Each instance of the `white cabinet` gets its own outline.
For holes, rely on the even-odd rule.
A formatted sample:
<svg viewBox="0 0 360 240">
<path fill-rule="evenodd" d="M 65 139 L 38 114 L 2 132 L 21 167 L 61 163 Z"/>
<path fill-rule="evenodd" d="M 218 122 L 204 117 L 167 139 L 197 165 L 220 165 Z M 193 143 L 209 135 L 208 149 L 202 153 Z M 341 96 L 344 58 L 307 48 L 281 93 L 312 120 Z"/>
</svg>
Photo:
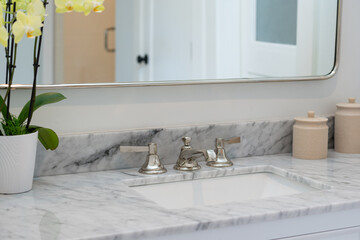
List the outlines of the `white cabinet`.
<svg viewBox="0 0 360 240">
<path fill-rule="evenodd" d="M 352 227 L 354 228 L 349 228 L 337 230 L 329 231 L 318 233 L 310 234 L 299 236 L 284 238 L 281 239 L 284 240 L 360 240 L 360 227 Z"/>
<path fill-rule="evenodd" d="M 226 227 L 208 230 L 200 230 L 193 232 L 190 227 L 187 233 L 169 235 L 151 238 L 151 240 L 237 240 L 360 240 L 360 209 L 353 209 L 329 213 L 317 214 L 309 216 L 296 217 L 280 220 L 241 225 L 239 226 Z M 201 229 L 201 225 L 193 228 Z"/>
</svg>

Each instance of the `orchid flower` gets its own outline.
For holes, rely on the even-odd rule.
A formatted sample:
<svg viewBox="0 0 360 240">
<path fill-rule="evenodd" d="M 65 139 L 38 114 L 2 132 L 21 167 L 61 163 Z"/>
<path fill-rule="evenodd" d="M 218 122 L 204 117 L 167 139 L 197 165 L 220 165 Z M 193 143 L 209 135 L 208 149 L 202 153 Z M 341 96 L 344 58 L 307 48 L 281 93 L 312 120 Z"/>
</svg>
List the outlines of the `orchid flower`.
<svg viewBox="0 0 360 240">
<path fill-rule="evenodd" d="M 16 10 L 19 10 L 26 11 L 27 8 L 31 1 L 32 0 L 15 0 L 12 2 L 16 2 Z M 5 0 L 5 4 L 7 1 Z"/>
<path fill-rule="evenodd" d="M 56 12 L 60 13 L 71 12 L 73 11 L 78 12 L 82 12 L 86 15 L 89 15 L 92 11 L 95 12 L 100 12 L 104 11 L 105 8 L 103 4 L 104 0 L 55 0 L 56 10 Z"/>
<path fill-rule="evenodd" d="M 100 13 L 101 12 L 105 10 L 105 8 L 103 4 L 104 0 L 85 0 L 84 5 L 84 14 L 87 15 L 91 13 L 91 11 Z"/>
<path fill-rule="evenodd" d="M 44 4 L 41 0 L 32 0 L 28 5 L 26 9 L 26 11 L 28 15 L 37 16 L 41 16 L 42 20 L 44 20 L 46 15 Z"/>
<path fill-rule="evenodd" d="M 5 22 L 3 15 L 3 8 L 4 7 L 0 6 L 0 44 L 4 46 L 5 47 L 7 47 L 8 43 L 8 32 L 4 26 Z"/>
<path fill-rule="evenodd" d="M 32 38 L 41 35 L 41 29 L 40 29 L 43 25 L 41 16 L 25 15 L 22 11 L 18 11 L 17 14 L 17 21 L 13 24 L 12 31 L 13 34 L 15 38 L 15 43 L 18 43 L 23 37 L 25 33 L 28 38 Z"/>
<path fill-rule="evenodd" d="M 8 45 L 8 32 L 4 26 L 1 26 L 0 29 L 0 44 L 4 46 L 5 47 L 9 46 Z"/>
<path fill-rule="evenodd" d="M 75 11 L 78 12 L 82 12 L 84 11 L 83 0 L 55 0 L 56 10 L 57 13 L 62 13 Z"/>
</svg>

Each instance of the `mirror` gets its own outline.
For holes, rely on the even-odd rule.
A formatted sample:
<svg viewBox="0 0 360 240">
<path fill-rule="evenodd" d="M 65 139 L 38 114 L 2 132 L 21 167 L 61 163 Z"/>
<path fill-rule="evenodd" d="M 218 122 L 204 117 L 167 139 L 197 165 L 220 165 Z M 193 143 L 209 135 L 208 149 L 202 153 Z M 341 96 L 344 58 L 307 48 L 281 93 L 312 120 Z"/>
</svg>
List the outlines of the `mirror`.
<svg viewBox="0 0 360 240">
<path fill-rule="evenodd" d="M 338 0 L 105 0 L 106 10 L 101 14 L 92 14 L 86 17 L 81 14 L 56 14 L 54 18 L 46 20 L 45 46 L 43 51 L 40 84 L 61 86 L 89 86 L 94 83 L 112 85 L 116 83 L 148 85 L 155 84 L 209 83 L 214 82 L 285 80 L 294 79 L 316 79 L 323 78 L 332 73 L 336 65 L 338 24 L 337 23 L 340 4 Z M 32 74 L 31 61 L 31 53 L 24 53 L 24 58 L 20 59 L 17 65 L 25 71 L 17 72 L 14 82 L 18 84 L 30 84 L 32 79 L 26 77 Z M 32 40 L 28 39 L 21 47 L 31 52 Z"/>
</svg>

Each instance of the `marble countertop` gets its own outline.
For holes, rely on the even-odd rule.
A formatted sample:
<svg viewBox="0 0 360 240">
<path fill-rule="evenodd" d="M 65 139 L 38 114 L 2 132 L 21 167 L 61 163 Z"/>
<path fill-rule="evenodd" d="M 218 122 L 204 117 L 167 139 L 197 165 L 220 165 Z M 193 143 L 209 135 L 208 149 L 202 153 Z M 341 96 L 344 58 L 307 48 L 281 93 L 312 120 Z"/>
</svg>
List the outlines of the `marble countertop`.
<svg viewBox="0 0 360 240">
<path fill-rule="evenodd" d="M 202 170 L 193 173 L 179 172 L 172 170 L 172 166 L 167 166 L 169 173 L 157 176 L 147 176 L 139 174 L 136 169 L 43 177 L 35 179 L 33 191 L 18 195 L 0 195 L 0 239 L 137 239 L 176 233 L 189 232 L 266 221 L 351 209 L 360 207 L 360 155 L 353 155 L 330 152 L 328 159 L 312 161 L 294 159 L 288 154 L 243 158 L 234 160 L 234 166 L 230 168 L 216 169 L 207 167 L 202 163 Z M 173 181 L 223 176 L 263 171 L 272 172 L 314 186 L 320 190 L 298 194 L 248 201 L 229 203 L 212 206 L 202 206 L 195 209 L 168 210 L 144 198 L 127 186 Z"/>
</svg>

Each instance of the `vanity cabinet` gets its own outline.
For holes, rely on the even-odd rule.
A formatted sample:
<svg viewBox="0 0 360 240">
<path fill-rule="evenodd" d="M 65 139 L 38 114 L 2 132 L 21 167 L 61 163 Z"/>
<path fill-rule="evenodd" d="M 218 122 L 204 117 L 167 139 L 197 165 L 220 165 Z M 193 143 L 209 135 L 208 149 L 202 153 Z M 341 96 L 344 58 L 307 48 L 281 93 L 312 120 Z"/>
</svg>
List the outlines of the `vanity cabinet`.
<svg viewBox="0 0 360 240">
<path fill-rule="evenodd" d="M 356 227 L 348 228 L 337 230 L 329 231 L 318 233 L 303 235 L 292 237 L 282 238 L 282 240 L 360 240 L 360 226 Z"/>
<path fill-rule="evenodd" d="M 208 230 L 200 230 L 192 233 L 178 234 L 152 238 L 151 240 L 229 240 L 360 240 L 360 209 L 353 209 L 329 213 L 278 220 L 243 225 L 231 227 L 227 227 Z"/>
</svg>

